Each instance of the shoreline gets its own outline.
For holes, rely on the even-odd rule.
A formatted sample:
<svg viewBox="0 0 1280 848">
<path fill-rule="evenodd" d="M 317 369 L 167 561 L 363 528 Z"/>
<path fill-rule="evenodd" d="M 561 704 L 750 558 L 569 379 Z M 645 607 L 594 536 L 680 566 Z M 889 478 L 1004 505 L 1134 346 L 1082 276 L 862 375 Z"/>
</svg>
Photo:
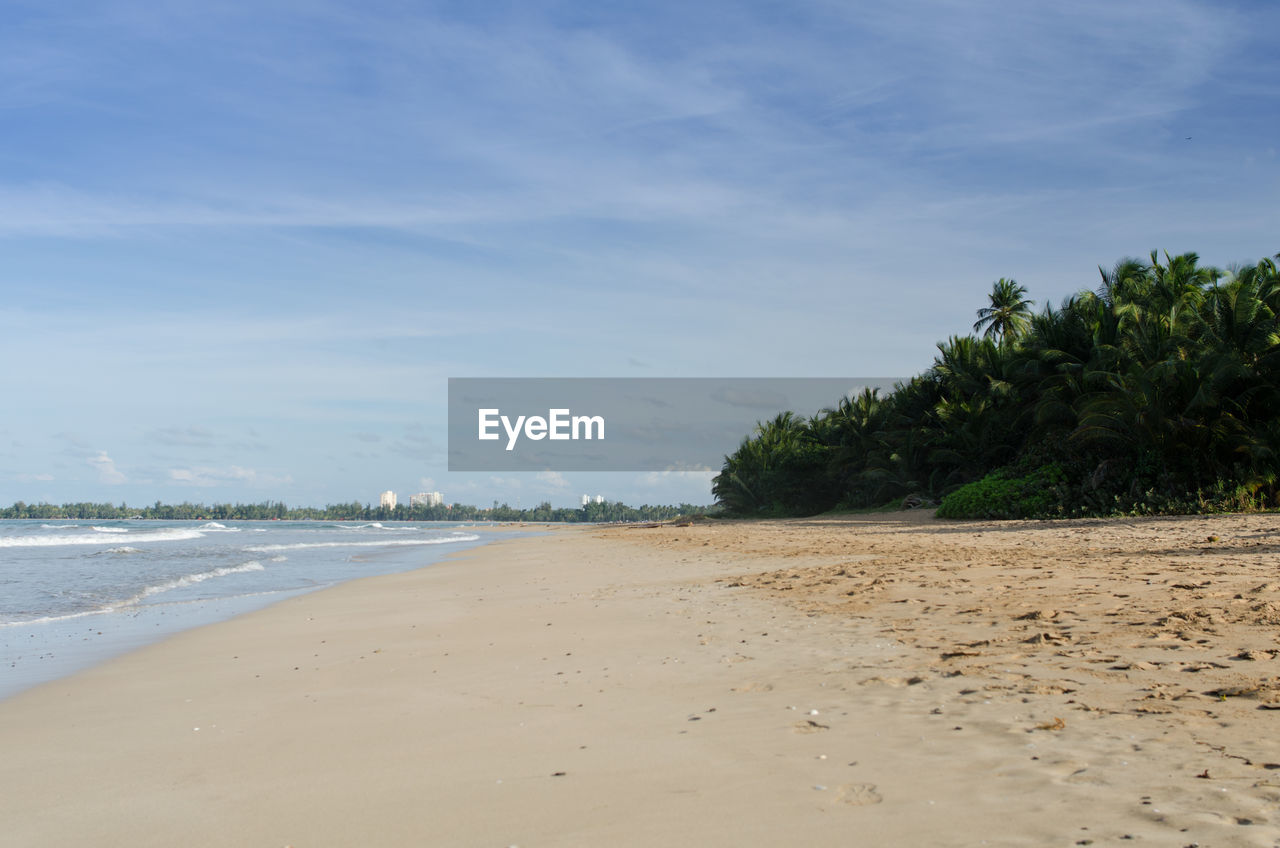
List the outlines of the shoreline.
<svg viewBox="0 0 1280 848">
<path fill-rule="evenodd" d="M 513 529 L 505 527 L 477 527 L 471 539 L 448 540 L 437 550 L 408 563 L 388 561 L 388 552 L 346 554 L 345 561 L 369 564 L 361 571 L 318 576 L 247 586 L 228 595 L 214 593 L 172 600 L 168 590 L 200 585 L 220 586 L 203 581 L 247 571 L 262 573 L 264 561 L 274 573 L 278 562 L 253 549 L 252 539 L 242 538 L 244 553 L 218 565 L 185 573 L 179 565 L 170 573 L 157 573 L 152 583 L 135 587 L 131 597 L 126 593 L 96 598 L 98 606 L 47 611 L 33 618 L 0 622 L 0 701 L 40 684 L 73 674 L 188 630 L 222 622 L 294 597 L 367 576 L 426 567 L 451 551 L 465 550 Z M 187 531 L 203 535 L 211 526 L 190 521 L 157 521 L 162 532 Z M 77 546 L 72 551 L 95 551 L 99 555 L 114 553 L 102 544 Z M 111 541 L 140 543 L 138 536 L 107 536 Z M 266 522 L 233 522 L 235 531 L 260 525 Z M 62 550 L 57 545 L 21 547 L 27 551 Z M 45 587 L 44 591 L 52 594 L 72 588 L 73 584 Z M 404 550 L 392 546 L 388 550 L 403 560 Z M 30 527 L 34 521 L 23 518 L 16 523 Z M 226 525 L 212 524 L 215 531 L 229 530 Z M 5 538 L 6 543 L 21 539 L 21 535 Z M 64 525 L 92 529 L 88 524 Z M 141 555 L 139 548 L 123 548 Z M 134 528 L 138 521 L 127 521 Z"/>
<path fill-rule="evenodd" d="M 747 524 L 644 528 L 558 528 L 543 536 L 496 540 L 413 571 L 352 581 L 192 631 L 0 702 L 0 742 L 6 753 L 0 811 L 14 845 L 325 845 L 874 844 L 1110 844 L 1127 836 L 1160 844 L 1274 845 L 1280 762 L 1269 703 L 1275 630 L 1205 610 L 1252 609 L 1280 587 L 1231 603 L 1256 588 L 1280 520 L 1257 516 L 1046 523 L 954 523 L 901 514 Z M 1255 688 L 1220 700 L 1200 693 L 1248 667 Z M 1159 625 L 1146 608 L 1175 594 L 1182 598 Z M 1209 534 L 1219 536 L 1222 555 L 1200 553 Z"/>
</svg>

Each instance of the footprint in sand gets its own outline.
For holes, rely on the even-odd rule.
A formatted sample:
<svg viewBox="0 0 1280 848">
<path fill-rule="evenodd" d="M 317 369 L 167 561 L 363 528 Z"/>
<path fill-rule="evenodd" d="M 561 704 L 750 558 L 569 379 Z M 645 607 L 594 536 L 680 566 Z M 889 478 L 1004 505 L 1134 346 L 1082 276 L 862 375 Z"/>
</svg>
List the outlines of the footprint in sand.
<svg viewBox="0 0 1280 848">
<path fill-rule="evenodd" d="M 734 692 L 768 692 L 773 690 L 773 685 L 769 683 L 752 682 L 730 689 Z"/>
<path fill-rule="evenodd" d="M 843 784 L 837 788 L 836 795 L 837 800 L 852 806 L 864 806 L 878 804 L 883 800 L 875 784 L 866 783 Z"/>
</svg>

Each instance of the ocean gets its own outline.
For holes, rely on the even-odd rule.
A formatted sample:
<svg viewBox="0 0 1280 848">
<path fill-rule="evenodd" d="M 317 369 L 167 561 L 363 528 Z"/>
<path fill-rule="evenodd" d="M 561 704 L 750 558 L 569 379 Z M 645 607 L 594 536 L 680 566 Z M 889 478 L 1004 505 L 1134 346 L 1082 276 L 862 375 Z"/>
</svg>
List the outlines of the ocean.
<svg viewBox="0 0 1280 848">
<path fill-rule="evenodd" d="M 0 521 L 0 699 L 186 629 L 221 620 L 269 605 L 287 597 L 361 577 L 416 569 L 453 552 L 483 543 L 474 526 L 444 523 L 243 521 L 20 521 Z"/>
</svg>

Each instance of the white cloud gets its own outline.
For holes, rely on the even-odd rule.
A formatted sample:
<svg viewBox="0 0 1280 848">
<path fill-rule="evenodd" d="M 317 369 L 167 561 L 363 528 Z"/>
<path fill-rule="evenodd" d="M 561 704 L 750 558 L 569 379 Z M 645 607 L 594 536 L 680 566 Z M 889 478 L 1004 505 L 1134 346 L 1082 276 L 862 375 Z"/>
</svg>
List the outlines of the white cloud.
<svg viewBox="0 0 1280 848">
<path fill-rule="evenodd" d="M 552 471 L 542 471 L 535 474 L 535 479 L 544 484 L 544 486 L 557 490 L 567 489 L 570 485 L 560 472 Z"/>
<path fill-rule="evenodd" d="M 281 476 L 261 473 L 253 469 L 233 465 L 226 468 L 200 467 L 169 469 L 169 479 L 175 483 L 201 487 L 212 487 L 236 484 L 243 484 L 252 487 L 265 487 L 292 484 L 292 476 L 286 474 Z"/>
<path fill-rule="evenodd" d="M 674 482 L 692 481 L 710 483 L 711 479 L 719 473 L 716 469 L 699 468 L 697 469 L 670 470 L 647 472 L 640 477 L 640 484 L 651 487 L 664 486 Z"/>
<path fill-rule="evenodd" d="M 126 483 L 129 479 L 116 468 L 115 462 L 111 459 L 105 451 L 99 451 L 96 455 L 86 459 L 87 463 L 98 471 L 99 481 L 106 484 L 114 485 Z"/>
</svg>

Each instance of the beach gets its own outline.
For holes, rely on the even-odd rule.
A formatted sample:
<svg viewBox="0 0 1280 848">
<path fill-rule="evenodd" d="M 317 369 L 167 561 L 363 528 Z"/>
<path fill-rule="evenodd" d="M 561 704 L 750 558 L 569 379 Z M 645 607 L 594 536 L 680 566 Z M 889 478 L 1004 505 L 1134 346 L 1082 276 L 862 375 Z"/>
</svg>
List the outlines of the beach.
<svg viewBox="0 0 1280 848">
<path fill-rule="evenodd" d="M 692 845 L 1276 845 L 1280 840 L 1280 723 L 1278 516 L 1259 515 L 1040 522 L 948 522 L 906 513 L 769 522 L 709 522 L 685 526 L 540 528 L 546 535 L 500 539 L 421 569 L 350 582 L 195 630 L 0 701 L 0 812 L 5 846 Z"/>
</svg>

